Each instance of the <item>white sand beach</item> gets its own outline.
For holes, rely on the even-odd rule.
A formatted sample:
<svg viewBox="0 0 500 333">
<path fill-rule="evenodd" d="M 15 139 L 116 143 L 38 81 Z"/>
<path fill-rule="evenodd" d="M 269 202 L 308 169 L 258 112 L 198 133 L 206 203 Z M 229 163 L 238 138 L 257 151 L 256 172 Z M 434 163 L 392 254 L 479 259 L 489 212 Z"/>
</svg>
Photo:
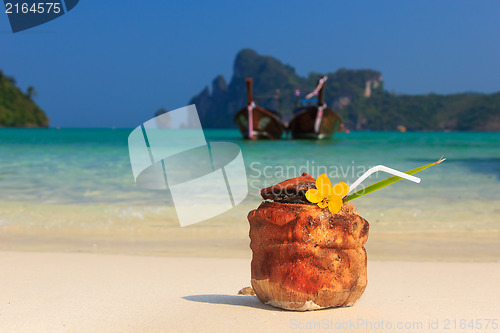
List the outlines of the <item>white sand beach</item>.
<svg viewBox="0 0 500 333">
<path fill-rule="evenodd" d="M 368 261 L 368 286 L 363 296 L 353 307 L 329 309 L 302 313 L 280 310 L 263 304 L 254 296 L 237 295 L 238 289 L 250 285 L 250 259 L 131 256 L 96 254 L 64 253 L 0 252 L 2 271 L 0 278 L 0 332 L 281 332 L 294 331 L 391 332 L 490 332 L 498 331 L 500 263 Z"/>
</svg>

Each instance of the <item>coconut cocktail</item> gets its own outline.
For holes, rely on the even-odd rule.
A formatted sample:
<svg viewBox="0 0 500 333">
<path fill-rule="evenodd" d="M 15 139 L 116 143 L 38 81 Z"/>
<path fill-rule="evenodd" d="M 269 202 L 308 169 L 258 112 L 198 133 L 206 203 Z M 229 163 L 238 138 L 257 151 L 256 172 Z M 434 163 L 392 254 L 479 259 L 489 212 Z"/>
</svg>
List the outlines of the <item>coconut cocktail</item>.
<svg viewBox="0 0 500 333">
<path fill-rule="evenodd" d="M 264 200 L 259 207 L 249 213 L 248 218 L 250 225 L 250 247 L 253 253 L 251 265 L 251 283 L 256 294 L 263 303 L 289 310 L 305 311 L 333 307 L 351 306 L 361 297 L 367 285 L 367 255 L 364 246 L 368 238 L 369 223 L 357 213 L 355 208 L 349 201 L 391 184 L 404 178 L 416 182 L 421 180 L 411 175 L 436 164 L 441 163 L 444 159 L 404 173 L 381 165 L 370 169 L 350 186 L 343 182 L 332 185 L 327 175 L 323 174 L 316 179 L 305 173 L 300 176 L 260 190 Z M 384 171 L 396 175 L 355 192 L 352 191 L 372 173 L 378 171 Z"/>
</svg>

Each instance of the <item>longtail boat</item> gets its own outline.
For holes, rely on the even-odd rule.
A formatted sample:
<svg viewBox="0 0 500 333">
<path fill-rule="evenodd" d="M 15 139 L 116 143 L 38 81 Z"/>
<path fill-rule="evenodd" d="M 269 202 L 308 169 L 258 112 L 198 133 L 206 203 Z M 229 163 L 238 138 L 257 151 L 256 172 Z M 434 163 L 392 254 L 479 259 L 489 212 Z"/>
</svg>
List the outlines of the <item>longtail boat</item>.
<svg viewBox="0 0 500 333">
<path fill-rule="evenodd" d="M 247 106 L 236 113 L 234 120 L 244 138 L 253 140 L 260 139 L 280 139 L 285 129 L 285 127 L 279 117 L 271 111 L 256 105 L 253 99 L 253 78 L 246 78 L 247 100 Z"/>
<path fill-rule="evenodd" d="M 308 100 L 317 95 L 317 105 L 301 107 L 295 110 L 295 114 L 290 123 L 288 128 L 293 138 L 300 139 L 324 139 L 331 138 L 339 128 L 342 122 L 341 116 L 333 110 L 327 107 L 324 101 L 324 93 L 327 76 L 325 75 L 320 79 L 317 87 L 313 92 L 306 96 Z"/>
</svg>

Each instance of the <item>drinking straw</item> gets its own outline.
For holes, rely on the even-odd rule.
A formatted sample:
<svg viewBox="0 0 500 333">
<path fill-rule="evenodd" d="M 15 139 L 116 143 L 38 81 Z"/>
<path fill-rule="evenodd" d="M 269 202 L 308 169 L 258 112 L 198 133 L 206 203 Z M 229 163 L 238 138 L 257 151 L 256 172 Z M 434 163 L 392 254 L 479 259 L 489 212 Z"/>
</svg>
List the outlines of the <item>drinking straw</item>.
<svg viewBox="0 0 500 333">
<path fill-rule="evenodd" d="M 343 203 L 360 197 L 375 191 L 392 184 L 403 179 L 408 179 L 414 181 L 418 183 L 421 180 L 415 176 L 414 179 L 410 179 L 411 175 L 412 175 L 430 167 L 440 163 L 447 159 L 441 157 L 438 161 L 416 168 L 408 171 L 404 173 L 400 173 L 399 171 L 391 169 L 381 165 L 376 167 L 372 168 L 366 172 L 354 183 L 349 192 L 350 194 L 346 195 L 343 199 Z M 398 173 L 396 175 L 375 183 L 353 193 L 350 193 L 356 187 L 367 177 L 372 173 L 378 171 L 377 168 L 380 168 L 380 171 L 388 172 L 387 169 L 392 171 L 388 173 L 393 173 L 392 170 Z M 373 168 L 376 171 L 372 171 Z"/>
<path fill-rule="evenodd" d="M 399 177 L 412 181 L 416 183 L 420 183 L 421 179 L 417 177 L 413 176 L 385 166 L 383 165 L 378 165 L 376 166 L 371 168 L 367 171 L 360 177 L 350 186 L 350 190 L 348 194 L 350 193 L 357 187 L 367 178 L 371 175 L 376 172 L 381 171 L 392 174 Z"/>
</svg>

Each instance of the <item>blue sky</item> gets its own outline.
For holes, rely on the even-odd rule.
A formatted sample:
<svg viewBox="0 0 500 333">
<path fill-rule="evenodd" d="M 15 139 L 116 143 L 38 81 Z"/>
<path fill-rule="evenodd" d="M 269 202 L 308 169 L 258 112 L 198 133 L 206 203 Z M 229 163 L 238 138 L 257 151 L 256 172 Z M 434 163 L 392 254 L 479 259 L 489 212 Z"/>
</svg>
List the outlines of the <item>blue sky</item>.
<svg viewBox="0 0 500 333">
<path fill-rule="evenodd" d="M 159 107 L 173 109 L 187 105 L 190 98 L 209 84 L 216 75 L 221 74 L 229 81 L 234 57 L 240 49 L 249 47 L 264 55 L 271 55 L 294 67 L 301 76 L 311 71 L 326 72 L 341 68 L 358 69 L 371 68 L 382 72 L 386 89 L 410 94 L 500 91 L 500 2 L 495 0 L 473 1 L 302 1 L 177 1 L 81 0 L 74 9 L 62 17 L 24 32 L 12 33 L 4 9 L 0 14 L 0 67 L 5 74 L 14 76 L 23 90 L 31 84 L 39 91 L 36 101 L 49 115 L 52 127 L 134 127 L 150 118 Z"/>
</svg>

